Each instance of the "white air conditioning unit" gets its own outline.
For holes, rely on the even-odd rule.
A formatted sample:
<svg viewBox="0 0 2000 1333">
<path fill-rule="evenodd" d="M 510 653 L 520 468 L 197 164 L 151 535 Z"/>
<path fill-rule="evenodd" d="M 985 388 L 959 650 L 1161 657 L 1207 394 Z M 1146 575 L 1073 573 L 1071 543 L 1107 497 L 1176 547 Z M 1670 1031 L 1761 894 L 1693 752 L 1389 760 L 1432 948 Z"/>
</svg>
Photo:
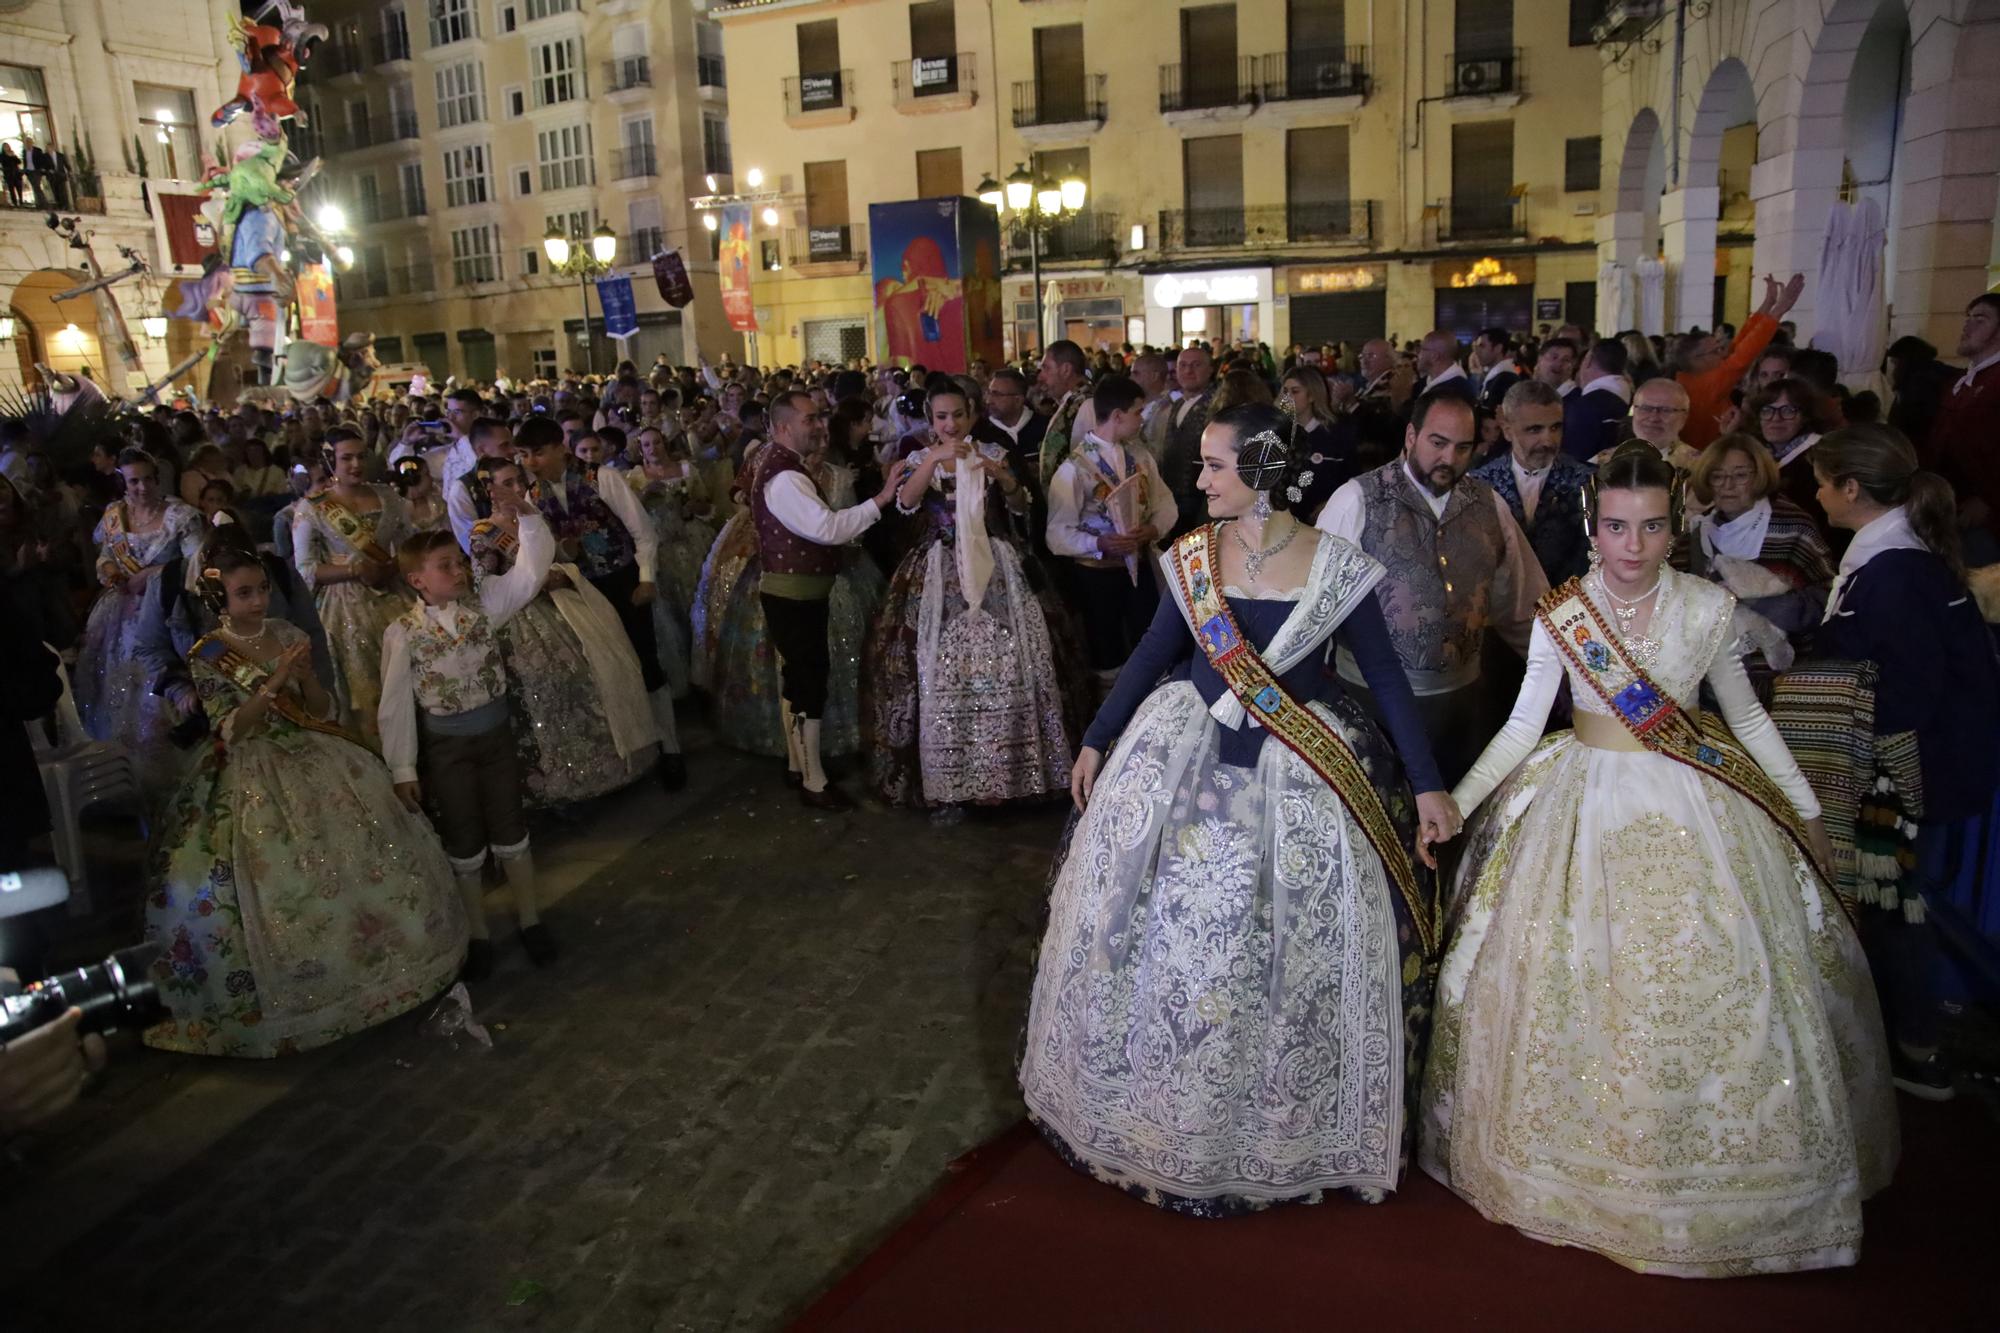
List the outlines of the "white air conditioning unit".
<svg viewBox="0 0 2000 1333">
<path fill-rule="evenodd" d="M 1488 94 L 1501 91 L 1505 83 L 1506 62 L 1501 59 L 1460 61 L 1456 67 L 1453 92 L 1461 96 Z"/>
<path fill-rule="evenodd" d="M 1316 66 L 1314 77 L 1317 91 L 1324 93 L 1335 92 L 1349 85 L 1351 64 L 1345 61 L 1323 62 Z"/>
</svg>

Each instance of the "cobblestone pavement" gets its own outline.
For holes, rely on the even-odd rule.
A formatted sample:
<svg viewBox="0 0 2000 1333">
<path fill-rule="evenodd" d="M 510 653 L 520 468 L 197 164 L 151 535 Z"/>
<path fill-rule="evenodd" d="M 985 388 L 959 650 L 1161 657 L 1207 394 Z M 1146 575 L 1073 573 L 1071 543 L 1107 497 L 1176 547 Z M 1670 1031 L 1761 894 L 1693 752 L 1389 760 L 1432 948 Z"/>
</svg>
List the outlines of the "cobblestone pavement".
<svg viewBox="0 0 2000 1333">
<path fill-rule="evenodd" d="M 1021 1110 L 1010 1073 L 1048 860 L 1060 831 L 1060 810 L 991 813 L 946 830 L 899 812 L 809 819 L 764 763 L 708 751 L 682 813 L 547 913 L 565 955 L 541 974 L 504 946 L 502 970 L 473 999 L 494 1047 L 424 1033 L 415 1014 L 323 1053 L 265 1094 L 271 1099 L 38 1268 L 63 1296 L 41 1312 L 73 1328 L 95 1315 L 136 1315 L 168 1329 L 693 1330 L 776 1327 L 858 1260 L 930 1191 L 950 1159 L 1005 1127 Z M 7 1324 L 26 1328 L 40 1295 L 16 1290 Z M 60 1162 L 40 1182 L 61 1185 Z"/>
</svg>

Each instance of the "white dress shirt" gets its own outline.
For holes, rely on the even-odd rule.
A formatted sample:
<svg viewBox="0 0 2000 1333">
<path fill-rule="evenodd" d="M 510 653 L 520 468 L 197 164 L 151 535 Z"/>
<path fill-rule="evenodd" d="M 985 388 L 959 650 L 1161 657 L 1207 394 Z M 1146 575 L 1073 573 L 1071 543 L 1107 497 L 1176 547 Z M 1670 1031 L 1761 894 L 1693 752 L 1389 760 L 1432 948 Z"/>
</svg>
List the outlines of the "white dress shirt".
<svg viewBox="0 0 2000 1333">
<path fill-rule="evenodd" d="M 1541 489 L 1553 464 L 1536 471 L 1529 471 L 1523 467 L 1518 457 L 1510 452 L 1509 459 L 1522 504 L 1523 516 L 1527 522 L 1533 521 Z"/>
<path fill-rule="evenodd" d="M 765 485 L 764 500 L 771 513 L 787 530 L 804 539 L 824 546 L 841 546 L 853 541 L 880 519 L 881 510 L 874 496 L 843 510 L 834 510 L 826 502 L 805 472 L 798 470 L 787 470 L 774 475 Z"/>
<path fill-rule="evenodd" d="M 1076 457 L 1076 449 L 1061 463 L 1052 478 L 1048 492 L 1047 548 L 1055 554 L 1081 560 L 1100 561 L 1123 560 L 1123 556 L 1107 556 L 1100 547 L 1098 534 L 1086 531 L 1080 526 L 1091 495 L 1099 480 L 1115 478 L 1114 487 L 1134 474 L 1146 476 L 1149 506 L 1143 520 L 1161 534 L 1171 532 L 1179 515 L 1171 492 L 1161 479 L 1154 459 L 1142 448 L 1132 447 L 1133 473 L 1126 472 L 1124 447 L 1103 440 L 1092 431 L 1084 437 L 1107 475 L 1101 478 Z"/>
<path fill-rule="evenodd" d="M 394 783 L 418 781 L 419 734 L 414 686 L 411 680 L 407 626 L 399 615 L 383 633 L 382 688 L 377 717 L 384 757 Z M 540 591 L 555 556 L 555 539 L 543 517 L 530 513 L 520 516 L 519 547 L 515 564 L 506 574 L 481 580 L 474 594 L 493 628 L 497 630 L 527 606 Z M 422 613 L 426 620 L 443 626 L 448 633 L 458 633 L 461 618 L 470 613 L 463 599 L 441 606 L 425 606 Z"/>
<path fill-rule="evenodd" d="M 1978 375 L 1986 369 L 2000 363 L 2000 351 L 1996 351 L 1968 367 L 1964 375 L 1953 383 L 1951 392 L 1955 394 L 1961 389 L 1970 388 Z"/>
<path fill-rule="evenodd" d="M 1423 391 L 1427 393 L 1432 390 L 1455 379 L 1469 379 L 1462 367 L 1454 362 L 1424 382 Z"/>
<path fill-rule="evenodd" d="M 450 526 L 462 549 L 470 553 L 471 529 L 478 520 L 476 505 L 468 487 L 456 484 L 476 468 L 478 457 L 468 439 L 461 436 L 445 453 L 439 483 L 445 499 Z"/>
<path fill-rule="evenodd" d="M 1007 435 L 1011 443 L 1018 447 L 1020 433 L 1032 419 L 1033 413 L 1024 409 L 1018 421 L 1011 425 L 990 414 L 988 418 L 989 422 Z"/>
<path fill-rule="evenodd" d="M 1586 394 L 1602 390 L 1610 391 L 1627 403 L 1631 401 L 1633 389 L 1630 379 L 1622 375 L 1607 374 L 1601 375 L 1582 385 L 1581 391 Z"/>
<path fill-rule="evenodd" d="M 658 536 L 635 491 L 616 474 L 604 487 L 592 487 L 627 530 L 633 540 L 640 583 L 645 584 L 655 583 Z M 572 485 L 588 485 L 578 477 L 566 476 L 560 484 L 543 483 L 544 488 L 565 511 L 569 508 Z"/>
</svg>

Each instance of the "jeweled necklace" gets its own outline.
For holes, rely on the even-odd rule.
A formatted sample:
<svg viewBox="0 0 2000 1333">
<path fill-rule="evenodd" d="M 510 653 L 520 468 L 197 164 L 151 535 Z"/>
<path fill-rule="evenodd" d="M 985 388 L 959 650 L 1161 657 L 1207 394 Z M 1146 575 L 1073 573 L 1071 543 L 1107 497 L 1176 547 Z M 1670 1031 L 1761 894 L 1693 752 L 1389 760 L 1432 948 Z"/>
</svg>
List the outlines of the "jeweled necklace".
<svg viewBox="0 0 2000 1333">
<path fill-rule="evenodd" d="M 1610 589 L 1608 582 L 1600 573 L 1596 582 L 1610 602 L 1618 633 L 1633 649 L 1636 656 L 1649 660 L 1658 653 L 1659 643 L 1649 636 L 1634 634 L 1634 627 L 1639 612 L 1649 604 L 1655 602 L 1664 578 L 1657 575 L 1653 585 L 1645 592 L 1634 598 L 1625 598 Z"/>
<path fill-rule="evenodd" d="M 1244 554 L 1247 573 L 1253 582 L 1260 578 L 1263 565 L 1288 547 L 1297 536 L 1301 525 L 1294 522 L 1276 543 L 1260 550 L 1252 548 L 1241 532 L 1240 523 L 1232 523 L 1229 529 Z"/>
</svg>

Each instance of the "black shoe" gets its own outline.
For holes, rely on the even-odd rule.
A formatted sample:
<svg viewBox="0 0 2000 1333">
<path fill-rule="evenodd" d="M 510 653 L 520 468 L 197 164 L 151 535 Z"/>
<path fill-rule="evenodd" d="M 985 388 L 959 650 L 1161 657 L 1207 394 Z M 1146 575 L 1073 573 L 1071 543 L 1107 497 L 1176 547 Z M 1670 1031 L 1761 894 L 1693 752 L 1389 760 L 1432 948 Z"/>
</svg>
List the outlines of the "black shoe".
<svg viewBox="0 0 2000 1333">
<path fill-rule="evenodd" d="M 538 967 L 546 966 L 557 958 L 559 949 L 545 925 L 538 923 L 522 928 L 519 933 L 520 940 L 531 962 Z"/>
<path fill-rule="evenodd" d="M 459 975 L 459 980 L 469 983 L 479 983 L 489 978 L 493 969 L 494 951 L 489 939 L 471 939 L 469 943 L 467 953 Z"/>
<path fill-rule="evenodd" d="M 1908 1094 L 1928 1101 L 1941 1102 L 1951 1100 L 1955 1095 L 1950 1071 L 1936 1051 L 1921 1061 L 1914 1060 L 1891 1042 L 1892 1079 L 1896 1088 Z"/>
<path fill-rule="evenodd" d="M 846 812 L 855 809 L 855 803 L 839 788 L 830 784 L 820 791 L 816 792 L 800 787 L 799 796 L 802 804 L 810 808 L 828 812 Z"/>
<path fill-rule="evenodd" d="M 684 757 L 681 753 L 661 754 L 657 762 L 656 774 L 662 787 L 669 792 L 678 791 L 685 787 L 687 779 L 686 766 Z"/>
</svg>

